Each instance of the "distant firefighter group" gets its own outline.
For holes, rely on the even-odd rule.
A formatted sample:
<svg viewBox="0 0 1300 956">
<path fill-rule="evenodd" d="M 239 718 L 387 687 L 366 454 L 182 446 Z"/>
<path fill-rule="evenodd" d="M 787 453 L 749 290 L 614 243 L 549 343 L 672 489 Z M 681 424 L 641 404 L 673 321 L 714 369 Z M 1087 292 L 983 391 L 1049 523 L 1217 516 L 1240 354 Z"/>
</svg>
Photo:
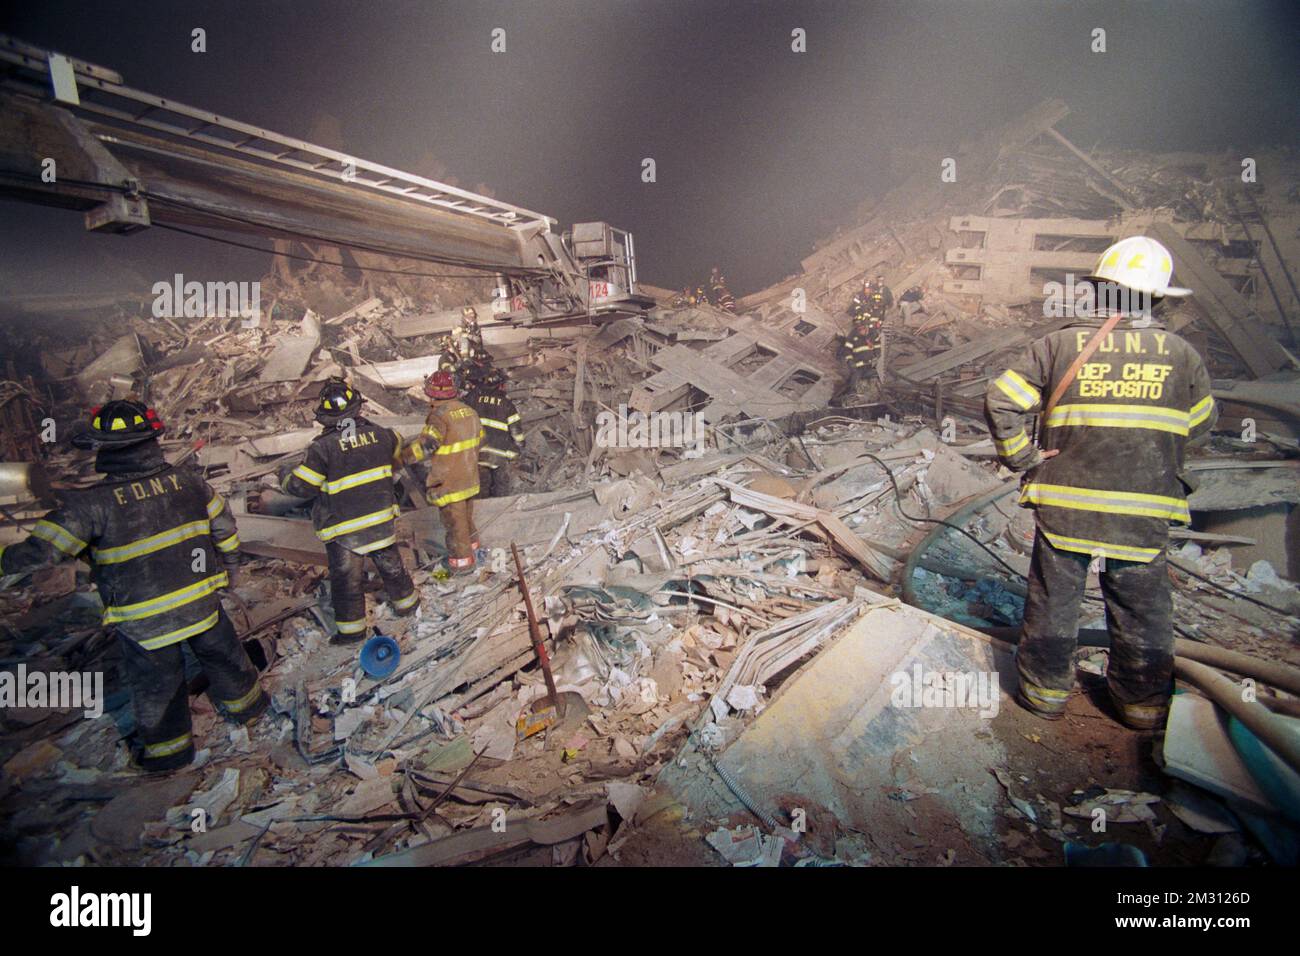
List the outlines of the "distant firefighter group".
<svg viewBox="0 0 1300 956">
<path fill-rule="evenodd" d="M 693 288 L 683 287 L 673 301 L 674 307 L 681 307 L 710 304 L 734 314 L 736 310 L 735 299 L 727 287 L 725 278 L 717 267 L 712 267 L 709 283 L 710 291 L 707 295 L 702 284 Z"/>
</svg>

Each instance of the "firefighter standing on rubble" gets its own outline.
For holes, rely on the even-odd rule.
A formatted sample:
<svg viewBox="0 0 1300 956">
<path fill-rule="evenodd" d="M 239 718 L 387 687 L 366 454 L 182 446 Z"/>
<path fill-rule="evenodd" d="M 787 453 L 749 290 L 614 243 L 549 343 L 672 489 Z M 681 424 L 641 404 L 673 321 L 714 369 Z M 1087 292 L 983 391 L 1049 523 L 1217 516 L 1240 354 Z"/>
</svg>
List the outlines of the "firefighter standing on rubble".
<svg viewBox="0 0 1300 956">
<path fill-rule="evenodd" d="M 892 293 L 884 284 L 882 275 L 865 281 L 863 288 L 853 296 L 848 309 L 852 322 L 851 331 L 841 345 L 841 355 L 849 370 L 849 376 L 836 395 L 837 399 L 846 393 L 855 391 L 862 383 L 878 373 L 877 361 L 882 343 L 882 333 L 886 312 L 893 304 Z"/>
<path fill-rule="evenodd" d="M 1096 291 L 1097 312 L 1033 343 L 1023 357 L 995 378 L 987 390 L 985 414 L 1001 461 L 1014 471 L 1026 472 L 1019 501 L 1035 509 L 1037 525 L 1022 634 L 1017 654 L 1018 700 L 1033 713 L 1051 719 L 1062 717 L 1072 686 L 1080 602 L 1092 558 L 1097 560 L 1111 642 L 1107 678 L 1112 701 L 1125 725 L 1148 730 L 1163 726 L 1172 687 L 1173 643 L 1171 595 L 1165 557 L 1169 522 L 1190 522 L 1182 469 L 1186 444 L 1208 434 L 1217 418 L 1208 372 L 1196 351 L 1149 313 L 1165 296 L 1184 297 L 1191 291 L 1170 286 L 1172 264 L 1169 252 L 1158 242 L 1142 236 L 1125 239 L 1106 249 L 1089 281 Z M 1041 450 L 1031 441 L 1025 425 L 1034 414 L 1042 417 Z M 1134 292 L 1149 298 L 1136 304 Z"/>
<path fill-rule="evenodd" d="M 506 393 L 506 376 L 496 368 L 490 370 L 465 393 L 464 402 L 477 413 L 486 437 L 478 455 L 481 495 L 485 497 L 502 497 L 511 494 L 511 468 L 520 455 L 523 438 L 518 410 Z"/>
<path fill-rule="evenodd" d="M 884 320 L 888 311 L 894 304 L 892 291 L 885 285 L 883 276 L 879 275 L 865 281 L 862 289 L 852 297 L 848 311 L 854 322 L 873 321 L 878 325 Z"/>
<path fill-rule="evenodd" d="M 74 447 L 97 451 L 95 467 L 106 479 L 90 488 L 62 491 L 61 506 L 38 522 L 27 540 L 0 550 L 0 576 L 25 572 L 71 557 L 86 557 L 104 606 L 103 623 L 121 642 L 125 672 L 134 700 L 138 763 L 147 773 L 169 770 L 190 764 L 195 753 L 181 644 L 187 641 L 209 679 L 209 693 L 219 712 L 234 723 L 249 724 L 265 711 L 270 701 L 215 592 L 228 587 L 239 563 L 239 542 L 235 521 L 223 499 L 195 471 L 168 464 L 157 441 L 165 428 L 153 411 L 137 401 L 118 400 L 92 411 L 91 425 L 73 436 Z"/>
<path fill-rule="evenodd" d="M 472 572 L 476 564 L 475 553 L 479 546 L 478 533 L 473 520 L 473 498 L 480 493 L 478 451 L 484 437 L 484 430 L 474 409 L 462 402 L 451 374 L 445 371 L 437 371 L 426 380 L 424 390 L 432 403 L 421 438 L 429 447 L 429 473 L 427 481 L 427 500 L 438 507 L 446 535 L 448 569 L 455 575 Z"/>
<path fill-rule="evenodd" d="M 285 476 L 281 486 L 287 494 L 312 500 L 313 525 L 319 538 L 325 543 L 329 565 L 331 597 L 337 632 L 330 642 L 343 645 L 363 640 L 369 635 L 364 584 L 364 558 L 371 558 L 382 580 L 394 613 L 403 616 L 415 613 L 420 599 L 397 548 L 395 522 L 399 509 L 394 487 L 394 466 L 421 457 L 418 448 L 403 459 L 403 442 L 394 431 L 376 425 L 360 415 L 364 397 L 343 379 L 329 379 L 320 390 L 315 416 L 323 430 L 310 444 L 304 461 Z"/>
<path fill-rule="evenodd" d="M 439 361 L 439 368 L 452 371 L 459 390 L 468 391 L 481 381 L 493 369 L 492 360 L 483 342 L 482 333 L 477 321 L 477 312 L 472 306 L 462 309 L 461 325 L 452 333 L 453 343 L 451 350 L 452 362 Z"/>
<path fill-rule="evenodd" d="M 736 309 L 735 300 L 727 286 L 725 278 L 720 272 L 719 268 L 715 266 L 711 269 L 710 286 L 714 302 L 720 308 L 728 312 L 734 313 Z"/>
</svg>

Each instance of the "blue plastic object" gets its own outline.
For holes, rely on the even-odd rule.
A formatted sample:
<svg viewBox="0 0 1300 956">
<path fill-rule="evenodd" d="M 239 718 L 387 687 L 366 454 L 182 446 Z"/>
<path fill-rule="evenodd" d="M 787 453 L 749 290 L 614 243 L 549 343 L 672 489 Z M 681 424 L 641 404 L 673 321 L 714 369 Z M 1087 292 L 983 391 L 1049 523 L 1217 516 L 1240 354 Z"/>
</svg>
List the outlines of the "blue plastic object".
<svg viewBox="0 0 1300 956">
<path fill-rule="evenodd" d="M 397 669 L 401 657 L 399 645 L 393 638 L 384 635 L 376 634 L 365 643 L 360 651 L 359 662 L 365 674 L 373 679 L 381 679 L 390 675 Z"/>
<path fill-rule="evenodd" d="M 1067 866 L 1074 867 L 1148 867 L 1148 862 L 1142 850 L 1131 845 L 1119 843 L 1105 843 L 1095 848 L 1073 842 L 1065 842 L 1064 853 Z"/>
</svg>

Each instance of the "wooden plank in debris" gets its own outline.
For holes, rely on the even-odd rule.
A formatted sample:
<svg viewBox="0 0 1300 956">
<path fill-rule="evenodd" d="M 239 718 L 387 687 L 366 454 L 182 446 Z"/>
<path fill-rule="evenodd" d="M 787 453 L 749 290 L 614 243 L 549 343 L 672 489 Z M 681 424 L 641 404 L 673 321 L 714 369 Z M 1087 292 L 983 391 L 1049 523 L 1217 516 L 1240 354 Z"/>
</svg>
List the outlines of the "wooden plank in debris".
<svg viewBox="0 0 1300 956">
<path fill-rule="evenodd" d="M 1175 270 L 1174 279 L 1195 290 L 1191 302 L 1239 357 L 1254 377 L 1259 378 L 1290 365 L 1286 353 L 1272 337 L 1260 318 L 1240 295 L 1175 229 L 1164 223 L 1152 225 L 1151 234 L 1168 248 L 1173 256 Z"/>
</svg>

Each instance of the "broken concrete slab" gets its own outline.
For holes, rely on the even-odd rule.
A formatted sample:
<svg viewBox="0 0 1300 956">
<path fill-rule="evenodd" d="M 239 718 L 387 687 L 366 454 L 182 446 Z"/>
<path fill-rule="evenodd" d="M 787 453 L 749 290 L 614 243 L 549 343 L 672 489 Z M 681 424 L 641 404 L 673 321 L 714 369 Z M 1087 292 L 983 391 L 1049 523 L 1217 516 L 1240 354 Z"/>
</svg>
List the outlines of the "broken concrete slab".
<svg viewBox="0 0 1300 956">
<path fill-rule="evenodd" d="M 1003 765 L 1006 752 L 990 729 L 1002 703 L 1009 704 L 996 678 L 1012 669 L 1011 656 L 971 631 L 895 601 L 880 599 L 785 684 L 763 712 L 717 759 L 749 797 L 771 814 L 783 795 L 829 808 L 846 828 L 876 833 L 885 819 L 897 819 L 902 811 L 889 795 L 902 789 L 928 797 L 927 813 L 956 821 L 992 860 L 1000 856 L 996 832 L 1000 789 L 989 768 Z M 659 779 L 702 819 L 722 819 L 744 808 L 716 778 L 697 769 L 697 759 L 689 746 L 681 758 L 664 768 Z M 943 678 L 950 674 L 974 676 L 964 700 L 945 692 Z"/>
<path fill-rule="evenodd" d="M 299 334 L 292 336 L 280 336 L 259 377 L 260 383 L 296 382 L 302 379 L 321 340 L 321 327 L 319 317 L 308 309 L 301 320 Z"/>
</svg>

